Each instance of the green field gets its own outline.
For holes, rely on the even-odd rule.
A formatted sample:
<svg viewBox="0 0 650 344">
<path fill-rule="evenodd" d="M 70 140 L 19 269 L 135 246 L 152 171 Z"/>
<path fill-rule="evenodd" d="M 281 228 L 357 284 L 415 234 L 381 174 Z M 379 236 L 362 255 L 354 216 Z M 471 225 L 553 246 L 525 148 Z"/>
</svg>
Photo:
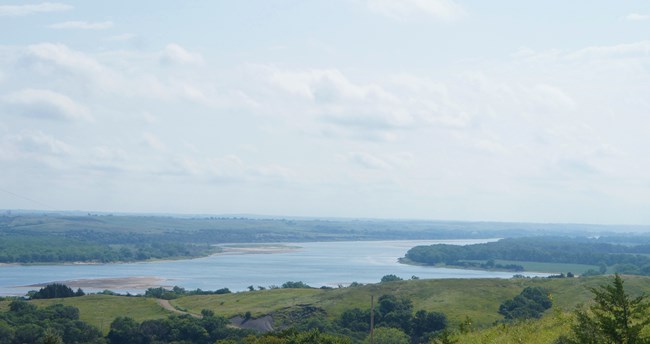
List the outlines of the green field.
<svg viewBox="0 0 650 344">
<path fill-rule="evenodd" d="M 70 298 L 37 300 L 29 301 L 40 307 L 45 307 L 54 304 L 62 304 L 77 307 L 80 311 L 80 319 L 99 328 L 106 334 L 112 321 L 119 316 L 128 316 L 138 321 L 153 319 L 163 318 L 167 316 L 171 313 L 160 306 L 155 299 L 140 297 L 132 297 L 101 295 L 86 295 L 88 296 Z"/>
</svg>

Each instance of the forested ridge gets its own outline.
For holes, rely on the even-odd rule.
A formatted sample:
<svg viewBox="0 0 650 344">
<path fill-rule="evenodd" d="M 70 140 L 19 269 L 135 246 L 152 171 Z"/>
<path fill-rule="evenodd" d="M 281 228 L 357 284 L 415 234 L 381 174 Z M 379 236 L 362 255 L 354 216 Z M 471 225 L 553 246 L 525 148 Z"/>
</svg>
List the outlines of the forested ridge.
<svg viewBox="0 0 650 344">
<path fill-rule="evenodd" d="M 487 243 L 462 246 L 455 245 L 439 244 L 427 246 L 417 246 L 410 249 L 404 257 L 413 262 L 430 265 L 442 264 L 453 265 L 462 265 L 468 261 L 487 261 L 502 260 L 526 262 L 564 263 L 593 265 L 613 268 L 617 272 L 632 274 L 650 275 L 650 247 L 647 237 L 626 238 L 625 241 L 637 241 L 636 245 L 611 243 L 604 240 L 623 241 L 622 237 L 601 238 L 595 239 L 586 238 L 550 237 L 528 237 L 524 238 L 509 238 Z"/>
</svg>

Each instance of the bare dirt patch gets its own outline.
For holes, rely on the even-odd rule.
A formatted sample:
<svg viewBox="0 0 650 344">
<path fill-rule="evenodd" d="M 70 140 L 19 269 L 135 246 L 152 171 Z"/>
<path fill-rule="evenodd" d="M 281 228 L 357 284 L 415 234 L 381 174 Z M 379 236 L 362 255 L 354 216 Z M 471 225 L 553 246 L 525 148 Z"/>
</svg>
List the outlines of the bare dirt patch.
<svg viewBox="0 0 650 344">
<path fill-rule="evenodd" d="M 230 321 L 232 325 L 238 328 L 245 329 L 249 329 L 264 333 L 265 332 L 269 332 L 274 330 L 272 325 L 273 323 L 273 318 L 269 315 L 267 315 L 262 317 L 254 319 L 254 318 L 245 319 L 244 317 L 239 316 L 231 318 Z"/>
</svg>

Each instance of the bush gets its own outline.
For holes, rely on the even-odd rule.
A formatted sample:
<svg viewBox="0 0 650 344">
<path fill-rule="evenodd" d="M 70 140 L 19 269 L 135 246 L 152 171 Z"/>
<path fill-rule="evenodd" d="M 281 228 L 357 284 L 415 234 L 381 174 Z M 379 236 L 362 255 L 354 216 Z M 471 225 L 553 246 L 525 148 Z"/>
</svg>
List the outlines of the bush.
<svg viewBox="0 0 650 344">
<path fill-rule="evenodd" d="M 506 320 L 540 318 L 545 310 L 549 309 L 552 305 L 552 302 L 546 290 L 540 287 L 526 287 L 521 293 L 514 298 L 501 304 L 498 312 L 504 316 Z"/>
<path fill-rule="evenodd" d="M 86 294 L 80 289 L 75 293 L 71 288 L 63 284 L 54 283 L 40 289 L 38 292 L 32 294 L 31 297 L 33 299 L 40 299 L 63 298 L 69 297 L 82 296 Z"/>
<path fill-rule="evenodd" d="M 386 275 L 381 278 L 381 283 L 398 281 L 402 281 L 403 279 L 393 274 L 388 274 L 390 275 Z"/>
<path fill-rule="evenodd" d="M 301 281 L 296 282 L 290 281 L 286 282 L 282 285 L 282 288 L 313 288 Z"/>
</svg>

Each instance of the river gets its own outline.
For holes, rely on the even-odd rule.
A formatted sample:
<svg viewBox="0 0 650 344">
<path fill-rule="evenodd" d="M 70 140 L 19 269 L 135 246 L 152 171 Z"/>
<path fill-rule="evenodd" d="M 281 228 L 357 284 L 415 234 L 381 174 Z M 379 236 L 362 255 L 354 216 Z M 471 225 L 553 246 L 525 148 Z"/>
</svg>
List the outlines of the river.
<svg viewBox="0 0 650 344">
<path fill-rule="evenodd" d="M 276 254 L 252 251 L 245 254 L 235 252 L 188 260 L 140 262 L 136 263 L 41 265 L 0 265 L 0 295 L 23 295 L 29 290 L 39 289 L 35 285 L 62 280 L 74 288 L 80 287 L 89 293 L 108 289 L 118 292 L 142 293 L 149 286 L 179 286 L 190 289 L 214 290 L 227 287 L 232 291 L 246 290 L 249 285 L 267 287 L 271 285 L 281 286 L 285 281 L 302 281 L 314 287 L 347 285 L 352 282 L 365 283 L 377 283 L 383 275 L 394 274 L 407 280 L 413 276 L 425 279 L 460 278 L 510 278 L 514 273 L 504 272 L 440 268 L 399 264 L 397 259 L 404 256 L 407 250 L 413 246 L 440 243 L 463 245 L 486 242 L 490 240 L 378 241 L 289 243 L 283 244 L 292 249 L 277 250 Z M 545 276 L 549 274 L 525 273 L 530 276 Z"/>
</svg>

